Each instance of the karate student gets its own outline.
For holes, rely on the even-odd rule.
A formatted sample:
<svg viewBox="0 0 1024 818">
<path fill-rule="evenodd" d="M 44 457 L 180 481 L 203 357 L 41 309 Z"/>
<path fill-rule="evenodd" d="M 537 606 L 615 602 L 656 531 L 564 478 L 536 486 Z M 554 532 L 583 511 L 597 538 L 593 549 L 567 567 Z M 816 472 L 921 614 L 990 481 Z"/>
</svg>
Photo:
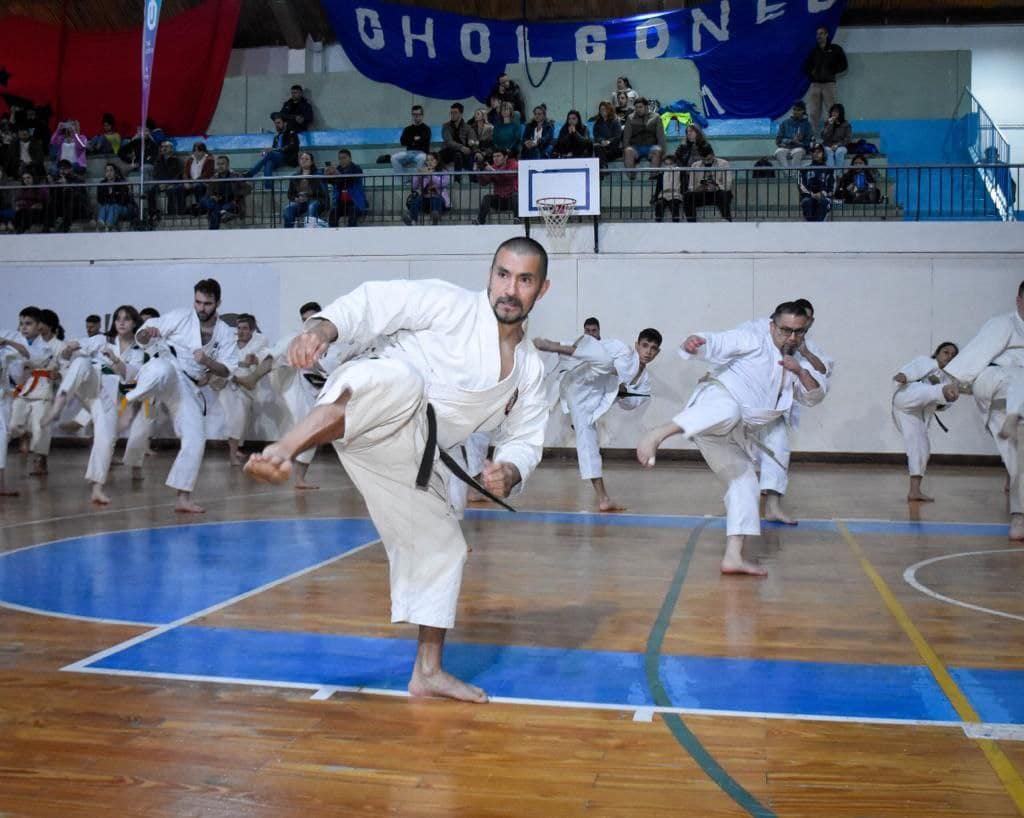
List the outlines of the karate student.
<svg viewBox="0 0 1024 818">
<path fill-rule="evenodd" d="M 123 305 L 115 311 L 115 347 L 106 335 L 94 335 L 66 343 L 59 357 L 67 362 L 55 399 L 42 423 L 50 423 L 58 417 L 71 397 L 77 397 L 87 412 L 93 428 L 93 440 L 84 479 L 91 484 L 91 501 L 99 506 L 112 502 L 104 490 L 116 441 L 120 397 L 119 384 L 122 377 L 133 381 L 141 367 L 143 353 L 131 337 L 140 323 L 133 307 Z"/>
<path fill-rule="evenodd" d="M 932 502 L 934 498 L 924 495 L 921 485 L 930 454 L 928 429 L 935 412 L 958 399 L 958 389 L 952 384 L 952 380 L 944 371 L 949 362 L 958 355 L 959 349 L 954 342 L 942 342 L 931 357 L 919 356 L 900 369 L 893 379 L 899 385 L 893 396 L 893 418 L 903 437 L 908 459 L 910 485 L 907 501 Z"/>
<path fill-rule="evenodd" d="M 787 525 L 797 525 L 796 521 L 782 508 L 781 501 L 788 488 L 788 474 L 791 455 L 790 434 L 799 428 L 801 404 L 795 401 L 786 413 L 760 430 L 759 467 L 759 481 L 761 493 L 765 496 L 765 520 L 780 522 Z M 801 363 L 809 364 L 824 393 L 828 392 L 834 370 L 834 361 L 814 344 L 806 333 L 801 339 L 794 355 Z M 813 306 L 809 300 L 801 298 L 792 302 L 804 309 L 808 316 L 808 334 L 815 321 Z M 761 319 L 766 326 L 771 319 Z"/>
<path fill-rule="evenodd" d="M 590 481 L 597 495 L 599 512 L 615 512 L 627 510 L 611 500 L 604 483 L 597 423 L 616 402 L 622 409 L 633 410 L 643 405 L 650 399 L 651 391 L 647 368 L 660 351 L 663 336 L 654 328 L 643 329 L 632 347 L 616 339 L 599 339 L 600 327 L 596 322 L 590 325 L 592 333 L 585 332 L 574 344 L 565 345 L 541 338 L 534 339 L 534 345 L 541 351 L 557 353 L 562 357 L 552 377 L 559 377 L 563 411 L 571 416 L 575 436 L 579 470 L 581 479 Z"/>
<path fill-rule="evenodd" d="M 361 356 L 332 371 L 312 413 L 277 442 L 251 458 L 246 468 L 255 477 L 277 483 L 288 478 L 292 457 L 316 443 L 332 441 L 343 465 L 363 496 L 389 557 L 393 620 L 419 624 L 418 649 L 408 691 L 415 696 L 439 696 L 477 702 L 487 701 L 484 691 L 447 673 L 441 664 L 445 634 L 454 622 L 467 546 L 447 491 L 452 450 L 476 431 L 494 431 L 495 459 L 484 464 L 481 485 L 497 497 L 505 497 L 527 479 L 541 459 L 547 412 L 543 365 L 535 348 L 526 340 L 524 325 L 529 312 L 548 289 L 546 251 L 534 240 L 518 236 L 501 243 L 492 261 L 487 291 L 474 293 L 441 281 L 369 282 L 335 301 L 311 321 L 289 349 L 289 359 L 295 367 L 308 367 L 338 338 L 364 348 L 374 343 L 373 357 Z"/>
<path fill-rule="evenodd" d="M 292 333 L 282 338 L 271 347 L 264 347 L 258 356 L 262 360 L 249 373 L 234 376 L 241 388 L 254 392 L 260 379 L 271 373 L 273 393 L 280 397 L 281 406 L 284 410 L 280 425 L 282 429 L 290 428 L 306 417 L 314 408 L 317 396 L 326 381 L 327 374 L 339 364 L 340 346 L 335 344 L 307 369 L 297 369 L 289 364 L 287 353 L 289 346 L 299 333 Z M 295 458 L 293 487 L 298 490 L 317 490 L 318 486 L 307 481 L 308 470 L 316 452 L 316 445 L 298 454 Z M 322 307 L 316 302 L 308 302 L 300 307 L 300 317 L 304 323 L 321 311 Z"/>
<path fill-rule="evenodd" d="M 15 371 L 20 371 L 23 362 L 28 360 L 29 354 L 23 338 L 19 332 L 0 330 L 0 497 L 16 497 L 20 492 L 7 488 L 5 480 L 6 461 L 9 442 L 9 428 L 13 388 L 11 378 Z"/>
<path fill-rule="evenodd" d="M 654 466 L 657 447 L 668 437 L 679 434 L 693 440 L 715 475 L 729 486 L 726 493 L 726 550 L 721 566 L 722 573 L 764 576 L 768 571 L 743 559 L 742 552 L 745 537 L 760 534 L 756 444 L 757 428 L 781 417 L 795 400 L 812 406 L 825 396 L 819 381 L 793 356 L 809 324 L 805 310 L 793 302 L 784 302 L 775 309 L 768 324 L 747 324 L 730 331 L 689 335 L 683 343 L 680 354 L 684 359 L 699 358 L 716 367 L 698 385 L 684 409 L 672 421 L 651 431 L 637 448 L 637 459 L 646 467 Z"/>
<path fill-rule="evenodd" d="M 42 425 L 41 420 L 46 413 L 54 394 L 53 381 L 57 372 L 56 355 L 62 346 L 56 336 L 56 327 L 60 325 L 52 311 L 45 312 L 35 307 L 27 307 L 19 314 L 19 332 L 28 352 L 28 358 L 22 366 L 22 373 L 14 393 L 10 423 L 10 436 L 15 439 L 30 436 L 27 449 L 22 449 L 37 455 L 37 463 L 31 475 L 46 475 L 52 430 L 51 425 Z"/>
<path fill-rule="evenodd" d="M 139 404 L 128 404 L 124 397 L 134 387 L 138 372 L 137 369 L 130 378 L 122 377 L 119 386 L 120 397 L 119 406 L 118 433 L 119 437 L 127 433 L 126 447 L 120 463 L 132 467 L 132 480 L 142 480 L 144 457 L 154 454 L 149 445 L 162 410 L 159 405 L 148 399 Z M 143 364 L 149 360 L 149 355 L 135 342 L 135 334 L 146 320 L 160 317 L 159 311 L 149 306 L 137 311 L 132 307 L 129 315 L 135 316 L 136 324 L 132 330 L 130 339 L 121 339 L 119 335 L 113 344 L 119 353 L 134 348 L 141 356 Z"/>
<path fill-rule="evenodd" d="M 206 439 L 204 424 L 206 408 L 200 386 L 210 374 L 226 378 L 237 365 L 235 333 L 216 315 L 221 299 L 221 287 L 215 279 L 203 279 L 194 286 L 194 306 L 170 311 L 157 318 L 147 320 L 136 334 L 136 342 L 153 357 L 141 367 L 135 388 L 124 396 L 129 403 L 140 403 L 148 398 L 165 405 L 172 420 L 175 432 L 181 440 L 181 448 L 169 472 L 166 485 L 177 491 L 176 511 L 186 513 L 203 513 L 204 509 L 192 500 L 192 494 L 204 454 Z"/>
<path fill-rule="evenodd" d="M 261 355 L 267 347 L 266 338 L 258 331 L 255 316 L 242 313 L 236 320 L 238 367 L 227 380 L 211 380 L 211 387 L 219 388 L 219 400 L 224 413 L 226 434 L 228 439 L 230 465 L 240 467 L 245 464 L 239 452 L 251 419 L 254 401 L 254 391 L 245 386 L 244 378 L 252 372 L 259 363 Z"/>
<path fill-rule="evenodd" d="M 1024 453 L 1019 445 L 1019 426 L 1024 413 L 1024 281 L 1017 291 L 1016 310 L 989 319 L 974 337 L 945 368 L 945 374 L 951 377 L 958 391 L 972 391 L 977 405 L 993 438 L 1010 478 L 1009 497 L 1010 522 L 1009 537 L 1013 540 L 1024 540 L 1024 481 L 1021 476 Z"/>
</svg>

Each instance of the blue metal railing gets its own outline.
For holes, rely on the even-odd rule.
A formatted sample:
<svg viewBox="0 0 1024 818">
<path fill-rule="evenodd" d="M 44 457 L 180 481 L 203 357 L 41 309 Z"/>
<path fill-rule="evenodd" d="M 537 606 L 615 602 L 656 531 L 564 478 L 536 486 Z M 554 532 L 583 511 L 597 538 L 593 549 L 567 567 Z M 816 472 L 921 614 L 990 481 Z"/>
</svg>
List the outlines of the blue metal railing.
<svg viewBox="0 0 1024 818">
<path fill-rule="evenodd" d="M 977 174 L 987 195 L 1003 221 L 1016 221 L 1016 186 L 1009 167 L 1011 161 L 1010 143 L 969 87 L 965 87 L 960 99 L 954 119 L 954 126 L 959 134 L 962 146 L 975 164 Z"/>
</svg>

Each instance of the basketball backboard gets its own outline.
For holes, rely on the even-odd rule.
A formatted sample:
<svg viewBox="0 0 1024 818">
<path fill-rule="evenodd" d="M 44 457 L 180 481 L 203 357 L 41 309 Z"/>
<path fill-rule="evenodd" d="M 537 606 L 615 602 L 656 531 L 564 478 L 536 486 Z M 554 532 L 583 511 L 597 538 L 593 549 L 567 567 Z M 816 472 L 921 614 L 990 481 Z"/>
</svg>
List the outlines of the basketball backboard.
<svg viewBox="0 0 1024 818">
<path fill-rule="evenodd" d="M 595 158 L 580 158 L 576 159 L 523 160 L 518 163 L 518 214 L 520 218 L 529 217 L 540 218 L 541 214 L 536 205 L 537 198 L 554 197 L 570 197 L 576 200 L 575 215 L 600 215 L 601 198 L 600 193 L 599 161 Z"/>
</svg>

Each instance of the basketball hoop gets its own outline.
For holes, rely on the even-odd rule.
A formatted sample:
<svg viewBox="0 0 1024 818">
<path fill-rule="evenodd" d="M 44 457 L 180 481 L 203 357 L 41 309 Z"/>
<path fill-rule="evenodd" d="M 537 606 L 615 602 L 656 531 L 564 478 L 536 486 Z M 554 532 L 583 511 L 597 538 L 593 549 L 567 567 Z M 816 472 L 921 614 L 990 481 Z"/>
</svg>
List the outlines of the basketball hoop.
<svg viewBox="0 0 1024 818">
<path fill-rule="evenodd" d="M 565 236 L 567 220 L 575 213 L 576 199 L 569 197 L 545 197 L 536 199 L 535 204 L 543 219 L 549 236 L 553 238 L 561 238 Z"/>
</svg>

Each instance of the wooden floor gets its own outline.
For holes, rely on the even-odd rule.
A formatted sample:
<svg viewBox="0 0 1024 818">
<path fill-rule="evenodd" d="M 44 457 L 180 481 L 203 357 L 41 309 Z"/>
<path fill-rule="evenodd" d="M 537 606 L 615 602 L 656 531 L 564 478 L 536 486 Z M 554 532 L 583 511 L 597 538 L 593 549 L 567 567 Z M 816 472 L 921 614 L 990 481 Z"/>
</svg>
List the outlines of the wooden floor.
<svg viewBox="0 0 1024 818">
<path fill-rule="evenodd" d="M 665 461 L 649 473 L 626 463 L 610 463 L 605 476 L 613 496 L 630 508 L 615 526 L 590 516 L 474 514 L 464 523 L 471 546 L 453 644 L 487 658 L 494 646 L 525 650 L 508 656 L 552 657 L 542 678 L 517 680 L 526 689 L 559 688 L 562 659 L 629 664 L 651 684 L 629 692 L 635 707 L 535 697 L 473 705 L 265 681 L 196 681 L 186 675 L 61 670 L 151 630 L 152 626 L 77 619 L 0 606 L 0 816 L 102 816 L 276 818 L 323 816 L 551 816 L 802 816 L 808 818 L 1007 818 L 1024 814 L 1024 701 L 1013 701 L 1024 667 L 1024 550 L 993 526 L 907 526 L 911 522 L 1004 524 L 1003 474 L 994 468 L 935 468 L 925 484 L 940 502 L 908 509 L 905 472 L 895 467 L 795 465 L 787 502 L 804 526 L 767 529 L 747 552 L 770 568 L 766 580 L 721 577 L 717 569 L 725 532 L 703 515 L 722 515 L 722 490 L 702 464 Z M 172 493 L 161 485 L 172 456 L 164 452 L 147 460 L 147 480 L 133 486 L 123 468 L 113 474 L 114 505 L 101 511 L 88 505 L 84 449 L 56 449 L 49 479 L 25 477 L 23 460 L 12 452 L 8 472 L 22 497 L 0 500 L 0 581 L 14 553 L 35 555 L 41 573 L 54 546 L 18 550 L 67 538 L 85 553 L 92 534 L 192 523 L 364 517 L 362 501 L 335 461 L 322 452 L 310 473 L 322 486 L 315 493 L 253 484 L 227 465 L 224 450 L 209 450 L 196 496 L 209 510 L 200 521 L 175 518 Z M 370 545 L 219 606 L 187 622 L 189 633 L 221 635 L 241 666 L 264 659 L 233 647 L 232 633 L 276 634 L 290 646 L 314 646 L 344 634 L 372 645 L 415 638 L 413 628 L 388 624 L 386 562 L 380 545 Z M 932 677 L 950 670 L 956 703 L 941 697 L 951 717 L 826 717 L 834 692 L 826 681 L 835 668 L 871 674 L 922 673 L 936 690 L 951 691 Z M 717 694 L 714 682 L 691 702 L 657 663 L 678 658 L 724 668 L 752 667 L 738 695 L 771 704 L 784 699 L 807 712 L 757 712 L 705 704 Z M 592 512 L 596 507 L 573 462 L 545 463 L 515 504 L 521 511 Z M 81 595 L 100 598 L 138 555 L 126 552 L 108 576 L 72 575 Z M 1002 722 L 1007 739 L 969 739 L 960 721 Z M 887 688 L 864 685 L 864 707 L 885 707 Z M 173 553 L 154 596 L 177 587 Z M 906 583 L 905 570 L 939 556 L 913 574 L 931 596 Z M 29 572 L 19 582 L 24 586 L 54 582 L 50 574 Z M 997 685 L 990 695 L 964 681 L 971 675 Z M 565 690 L 602 683 L 566 677 Z M 317 656 L 291 655 L 297 667 L 315 664 Z M 892 526 L 857 525 L 858 520 L 892 521 Z M 179 626 L 165 622 L 161 634 L 172 638 Z M 238 554 L 240 571 L 250 569 L 245 550 Z M 723 670 L 721 690 L 736 682 Z"/>
</svg>

